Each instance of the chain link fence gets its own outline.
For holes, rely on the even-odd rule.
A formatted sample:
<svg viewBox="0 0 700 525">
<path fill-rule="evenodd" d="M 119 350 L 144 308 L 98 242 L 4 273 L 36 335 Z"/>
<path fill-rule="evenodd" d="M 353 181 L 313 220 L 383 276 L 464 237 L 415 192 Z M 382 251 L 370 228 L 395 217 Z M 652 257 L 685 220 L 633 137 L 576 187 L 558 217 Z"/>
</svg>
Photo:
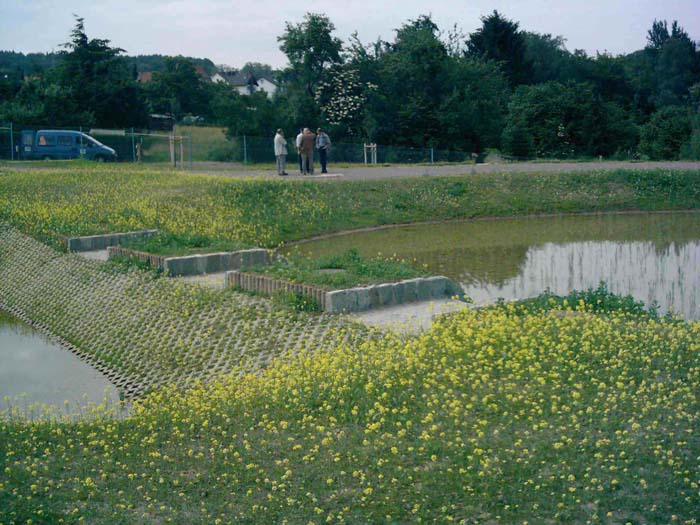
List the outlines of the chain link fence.
<svg viewBox="0 0 700 525">
<path fill-rule="evenodd" d="M 244 165 L 269 165 L 275 163 L 273 137 L 252 137 L 248 136 L 228 137 L 223 128 L 191 126 L 175 126 L 172 132 L 131 129 L 102 129 L 82 127 L 25 126 L 14 123 L 0 124 L 0 160 L 23 160 L 23 132 L 36 132 L 42 130 L 80 132 L 115 150 L 118 162 L 167 163 L 187 168 L 203 164 L 217 164 L 223 167 L 227 164 Z M 328 158 L 329 163 L 358 164 L 372 163 L 383 164 L 463 163 L 475 160 L 476 156 L 470 152 L 425 148 L 373 145 L 374 151 L 367 144 L 359 143 L 333 142 Z M 288 140 L 288 162 L 295 162 L 297 158 L 294 136 Z"/>
</svg>

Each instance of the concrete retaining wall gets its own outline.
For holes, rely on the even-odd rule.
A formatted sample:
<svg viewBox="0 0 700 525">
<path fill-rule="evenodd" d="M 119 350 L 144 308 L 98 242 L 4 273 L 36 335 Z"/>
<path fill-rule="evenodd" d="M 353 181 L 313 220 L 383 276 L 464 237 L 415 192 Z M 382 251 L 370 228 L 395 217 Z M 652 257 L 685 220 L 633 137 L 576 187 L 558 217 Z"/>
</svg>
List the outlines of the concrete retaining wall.
<svg viewBox="0 0 700 525">
<path fill-rule="evenodd" d="M 69 238 L 66 239 L 67 250 L 75 252 L 101 250 L 105 249 L 111 246 L 115 246 L 125 241 L 147 238 L 156 235 L 159 230 L 154 229 L 148 230 L 130 232 L 88 236 Z"/>
<path fill-rule="evenodd" d="M 251 249 L 232 252 L 224 252 L 172 257 L 155 255 L 117 246 L 108 248 L 109 257 L 116 255 L 135 258 L 140 261 L 145 262 L 168 271 L 169 276 L 185 276 L 223 272 L 231 270 L 238 270 L 256 266 L 263 266 L 269 264 L 272 258 L 269 252 L 263 249 Z"/>
<path fill-rule="evenodd" d="M 271 261 L 271 254 L 265 249 L 249 249 L 232 252 L 223 252 L 177 257 L 168 257 L 164 259 L 164 268 L 170 276 L 189 275 L 195 275 L 207 273 L 213 273 L 243 269 L 251 267 L 268 265 Z"/>
<path fill-rule="evenodd" d="M 427 300 L 442 299 L 455 296 L 463 297 L 464 292 L 458 285 L 446 277 L 440 276 L 410 279 L 392 283 L 387 283 L 327 292 L 324 310 L 330 313 L 336 313 L 362 311 L 374 308 Z"/>
<path fill-rule="evenodd" d="M 393 283 L 387 283 L 339 290 L 327 291 L 315 286 L 298 284 L 262 275 L 233 271 L 226 274 L 226 286 L 236 287 L 248 291 L 270 295 L 279 290 L 294 291 L 310 296 L 319 303 L 324 311 L 335 314 L 347 312 L 362 311 L 374 308 L 428 300 L 449 298 L 454 296 L 463 297 L 464 293 L 460 286 L 444 276 L 411 279 Z"/>
</svg>

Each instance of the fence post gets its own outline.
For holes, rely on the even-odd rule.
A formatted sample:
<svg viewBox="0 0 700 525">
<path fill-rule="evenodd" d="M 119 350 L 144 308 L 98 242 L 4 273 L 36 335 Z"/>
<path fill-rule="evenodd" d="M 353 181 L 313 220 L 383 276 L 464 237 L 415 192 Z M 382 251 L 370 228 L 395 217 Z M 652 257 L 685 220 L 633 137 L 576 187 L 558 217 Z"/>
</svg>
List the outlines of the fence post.
<svg viewBox="0 0 700 525">
<path fill-rule="evenodd" d="M 190 131 L 189 134 L 189 158 L 190 170 L 194 169 L 193 168 L 193 163 L 192 152 L 193 148 L 192 141 L 192 131 Z"/>
<path fill-rule="evenodd" d="M 174 166 L 176 161 L 175 156 L 175 154 L 174 135 L 170 134 L 169 136 L 168 134 L 169 140 L 169 147 L 171 164 Z"/>
<path fill-rule="evenodd" d="M 184 143 L 183 136 L 179 136 L 180 142 L 180 168 L 184 170 Z"/>
<path fill-rule="evenodd" d="M 132 126 L 131 131 L 132 153 L 132 160 L 135 164 L 136 160 L 136 149 L 134 133 L 134 129 Z"/>
<path fill-rule="evenodd" d="M 10 130 L 10 142 L 11 156 L 11 160 L 14 160 L 14 151 L 13 132 L 13 122 L 10 122 L 9 128 Z"/>
<path fill-rule="evenodd" d="M 243 138 L 243 151 L 244 155 L 243 162 L 245 164 L 247 164 L 247 142 L 246 135 L 244 135 Z"/>
<path fill-rule="evenodd" d="M 434 149 L 432 146 L 430 149 L 430 161 L 432 165 L 434 162 Z"/>
</svg>

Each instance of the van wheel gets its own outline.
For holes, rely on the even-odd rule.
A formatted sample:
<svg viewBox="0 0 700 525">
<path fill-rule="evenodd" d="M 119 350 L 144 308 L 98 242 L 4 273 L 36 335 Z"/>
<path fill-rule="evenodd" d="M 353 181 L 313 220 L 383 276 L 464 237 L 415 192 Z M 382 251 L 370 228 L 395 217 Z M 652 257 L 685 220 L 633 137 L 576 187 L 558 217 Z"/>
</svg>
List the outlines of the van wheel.
<svg viewBox="0 0 700 525">
<path fill-rule="evenodd" d="M 98 162 L 104 162 L 105 160 L 105 158 L 104 157 L 100 155 L 96 155 L 94 158 L 95 161 Z"/>
</svg>

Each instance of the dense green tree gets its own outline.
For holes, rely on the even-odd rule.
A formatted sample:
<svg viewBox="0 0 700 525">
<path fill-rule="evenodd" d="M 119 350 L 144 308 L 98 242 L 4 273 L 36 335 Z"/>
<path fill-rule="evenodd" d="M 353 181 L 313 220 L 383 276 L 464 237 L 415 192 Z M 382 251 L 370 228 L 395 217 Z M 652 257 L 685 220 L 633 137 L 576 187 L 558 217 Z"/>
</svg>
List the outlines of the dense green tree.
<svg viewBox="0 0 700 525">
<path fill-rule="evenodd" d="M 260 78 L 265 77 L 272 80 L 276 80 L 277 76 L 277 72 L 268 64 L 257 62 L 247 62 L 240 70 L 241 73 L 245 75 L 251 75 L 256 78 Z"/>
<path fill-rule="evenodd" d="M 84 111 L 93 114 L 95 124 L 105 127 L 128 127 L 145 123 L 146 112 L 138 87 L 132 77 L 131 70 L 125 58 L 121 56 L 123 49 L 110 47 L 108 39 L 89 39 L 85 31 L 83 18 L 77 17 L 75 26 L 71 34 L 71 40 L 63 46 L 68 50 L 62 54 L 61 60 L 54 72 L 53 79 L 65 92 L 65 96 Z"/>
<path fill-rule="evenodd" d="M 287 23 L 284 34 L 278 37 L 280 48 L 288 58 L 289 66 L 281 75 L 285 91 L 285 98 L 290 103 L 291 118 L 297 125 L 315 127 L 321 123 L 321 112 L 314 98 L 318 86 L 325 78 L 329 68 L 342 63 L 342 41 L 332 35 L 335 28 L 329 18 L 322 14 L 307 13 L 302 23 L 297 24 Z"/>
<path fill-rule="evenodd" d="M 165 64 L 165 71 L 154 73 L 153 80 L 147 86 L 147 92 L 152 111 L 158 113 L 170 113 L 177 119 L 188 114 L 201 116 L 209 114 L 207 83 L 196 70 L 195 66 L 189 59 L 179 56 L 177 57 L 167 57 Z"/>
<path fill-rule="evenodd" d="M 227 129 L 226 133 L 230 137 L 246 135 L 259 136 L 273 136 L 276 128 L 275 121 L 276 117 L 272 100 L 263 92 L 258 92 L 248 95 L 242 95 L 227 85 L 222 84 L 213 87 L 211 103 L 212 107 L 212 112 L 216 115 L 218 123 Z"/>
<path fill-rule="evenodd" d="M 336 28 L 327 16 L 319 14 L 307 13 L 302 23 L 296 24 L 287 23 L 285 33 L 278 38 L 280 48 L 288 58 L 290 65 L 288 77 L 291 81 L 301 84 L 309 96 L 313 97 L 316 84 L 323 79 L 326 71 L 331 66 L 342 63 L 341 53 L 342 47 L 342 41 L 331 34 Z"/>
<path fill-rule="evenodd" d="M 533 67 L 526 54 L 527 45 L 525 35 L 519 29 L 519 24 L 504 17 L 496 10 L 491 14 L 482 18 L 482 27 L 470 34 L 466 43 L 468 55 L 477 58 L 497 61 L 502 67 L 507 77 L 513 86 L 532 82 L 533 74 Z"/>
<path fill-rule="evenodd" d="M 615 103 L 603 101 L 589 84 L 548 82 L 543 84 L 518 87 L 509 102 L 507 122 L 503 132 L 503 140 L 505 152 L 523 157 L 525 143 L 531 146 L 527 156 L 548 157 L 566 157 L 601 155 L 608 156 L 617 152 L 627 152 L 635 143 L 636 128 L 622 108 Z M 522 141 L 523 134 L 530 135 L 530 141 Z"/>
<path fill-rule="evenodd" d="M 691 119 L 687 108 L 676 106 L 669 106 L 661 109 L 654 113 L 646 124 L 641 128 L 639 151 L 653 160 L 670 159 L 678 159 L 683 146 L 690 142 L 691 134 Z"/>
<path fill-rule="evenodd" d="M 378 90 L 371 98 L 371 117 L 374 122 L 375 135 L 373 139 L 381 143 L 423 147 L 437 145 L 440 140 L 441 125 L 439 112 L 442 92 L 446 85 L 448 53 L 438 36 L 438 28 L 429 17 L 421 17 L 403 25 L 397 32 L 394 43 L 386 44 L 383 54 L 379 58 L 377 66 L 377 80 Z"/>
</svg>

